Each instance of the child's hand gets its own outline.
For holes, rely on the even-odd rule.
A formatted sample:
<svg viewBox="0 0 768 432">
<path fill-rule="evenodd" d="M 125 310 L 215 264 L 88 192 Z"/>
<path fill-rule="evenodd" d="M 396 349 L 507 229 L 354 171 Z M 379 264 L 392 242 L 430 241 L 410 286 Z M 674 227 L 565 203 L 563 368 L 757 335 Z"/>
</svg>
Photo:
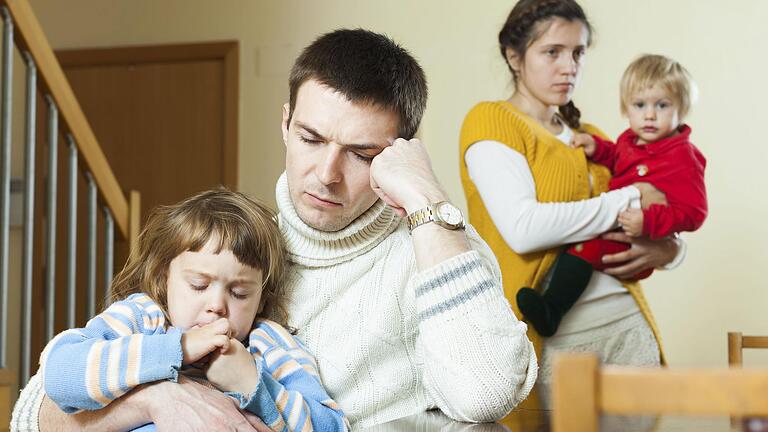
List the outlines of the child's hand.
<svg viewBox="0 0 768 432">
<path fill-rule="evenodd" d="M 208 364 L 206 371 L 206 375 L 209 381 L 221 391 L 227 391 L 236 392 L 246 396 L 252 393 L 256 388 L 259 381 L 258 370 L 256 366 L 254 357 L 243 344 L 232 337 L 229 341 L 229 349 L 224 352 L 218 352 L 214 354 Z"/>
<path fill-rule="evenodd" d="M 230 322 L 225 318 L 221 318 L 217 320 L 201 327 L 194 327 L 186 331 L 182 335 L 181 342 L 183 354 L 183 365 L 195 363 L 213 351 L 219 349 L 224 353 L 229 347 Z"/>
<path fill-rule="evenodd" d="M 645 182 L 639 182 L 632 185 L 640 190 L 641 194 L 641 205 L 642 209 L 647 209 L 654 204 L 667 205 L 666 195 L 649 183 Z"/>
<path fill-rule="evenodd" d="M 572 142 L 571 146 L 575 148 L 582 147 L 587 157 L 592 157 L 594 154 L 596 148 L 596 144 L 594 139 L 591 135 L 583 133 L 576 133 Z"/>
<path fill-rule="evenodd" d="M 644 221 L 643 211 L 638 209 L 629 209 L 620 213 L 618 217 L 618 223 L 626 234 L 631 237 L 640 237 L 643 233 L 643 219 Z"/>
</svg>

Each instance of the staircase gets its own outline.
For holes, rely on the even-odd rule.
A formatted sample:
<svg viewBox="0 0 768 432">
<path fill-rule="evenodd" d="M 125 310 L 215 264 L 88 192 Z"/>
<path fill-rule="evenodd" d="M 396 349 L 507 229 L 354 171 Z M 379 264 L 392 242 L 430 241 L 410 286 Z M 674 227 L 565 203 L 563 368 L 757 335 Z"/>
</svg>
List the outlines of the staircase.
<svg viewBox="0 0 768 432">
<path fill-rule="evenodd" d="M 3 21 L 0 98 L 0 430 L 7 430 L 18 389 L 24 386 L 36 369 L 39 350 L 61 328 L 62 310 L 66 311 L 66 327 L 85 324 L 75 320 L 75 304 L 87 303 L 89 311 L 96 311 L 96 304 L 107 299 L 114 266 L 114 241 L 127 241 L 134 247 L 139 229 L 140 194 L 134 190 L 126 194 L 119 185 L 27 0 L 0 0 L 0 13 Z M 13 152 L 15 148 L 23 149 L 24 161 L 23 201 L 12 203 L 11 178 Z M 24 102 L 16 105 L 14 95 L 14 59 L 21 57 L 23 63 L 25 94 Z M 87 293 L 83 298 L 76 286 L 76 257 L 87 255 Z M 85 183 L 87 211 L 83 212 L 78 207 L 78 184 Z M 20 234 L 11 231 L 11 212 L 23 214 Z M 23 139 L 13 140 L 15 119 L 23 117 Z M 46 135 L 37 137 L 38 118 L 45 118 Z M 78 232 L 81 228 L 88 235 L 86 244 L 77 245 Z M 12 242 L 18 243 L 21 254 L 10 252 Z M 55 266 L 60 256 L 66 256 L 66 266 Z M 101 282 L 96 279 L 97 271 L 103 275 Z M 59 164 L 67 168 L 59 171 Z M 57 242 L 59 236 L 66 240 Z"/>
</svg>

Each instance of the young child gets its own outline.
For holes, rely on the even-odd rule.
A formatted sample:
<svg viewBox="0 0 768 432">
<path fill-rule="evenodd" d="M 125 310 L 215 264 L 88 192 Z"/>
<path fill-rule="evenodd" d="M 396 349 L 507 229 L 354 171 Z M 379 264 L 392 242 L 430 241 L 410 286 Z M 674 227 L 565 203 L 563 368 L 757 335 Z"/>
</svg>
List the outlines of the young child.
<svg viewBox="0 0 768 432">
<path fill-rule="evenodd" d="M 629 120 L 630 128 L 621 134 L 615 144 L 596 136 L 576 134 L 573 145 L 584 149 L 585 154 L 593 161 L 608 167 L 612 171 L 611 190 L 643 182 L 649 183 L 666 195 L 666 204 L 653 204 L 644 209 L 631 208 L 621 213 L 618 218 L 619 227 L 630 237 L 647 236 L 654 240 L 685 231 L 695 231 L 701 226 L 707 214 L 707 202 L 704 180 L 705 158 L 689 140 L 691 128 L 682 123 L 690 108 L 696 90 L 688 72 L 677 62 L 661 55 L 644 55 L 633 62 L 624 73 L 621 83 L 621 111 Z M 530 288 L 522 288 L 517 295 L 517 303 L 522 313 L 542 336 L 551 336 L 555 333 L 564 314 L 569 310 L 586 288 L 594 270 L 602 270 L 610 266 L 602 263 L 602 256 L 628 250 L 628 244 L 598 238 L 573 246 L 560 256 L 554 268 L 548 289 L 541 295 Z M 652 269 L 633 275 L 633 279 L 642 279 L 651 275 Z"/>
<path fill-rule="evenodd" d="M 323 388 L 314 359 L 297 339 L 278 323 L 257 317 L 266 308 L 278 308 L 285 258 L 282 238 L 273 212 L 242 194 L 221 189 L 201 193 L 174 205 L 156 208 L 139 237 L 139 245 L 113 283 L 113 303 L 81 328 L 64 331 L 49 342 L 41 356 L 41 374 L 46 395 L 67 413 L 100 409 L 140 384 L 163 380 L 177 381 L 179 373 L 204 376 L 207 382 L 235 399 L 241 408 L 256 414 L 274 431 L 310 430 L 341 431 L 348 429 L 348 423 L 340 409 Z"/>
</svg>

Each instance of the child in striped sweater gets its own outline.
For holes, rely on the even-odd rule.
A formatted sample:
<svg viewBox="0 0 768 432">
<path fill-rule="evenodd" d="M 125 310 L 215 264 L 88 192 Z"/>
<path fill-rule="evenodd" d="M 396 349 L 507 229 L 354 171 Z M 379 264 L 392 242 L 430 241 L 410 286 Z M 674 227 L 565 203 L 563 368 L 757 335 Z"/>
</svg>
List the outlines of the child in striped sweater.
<svg viewBox="0 0 768 432">
<path fill-rule="evenodd" d="M 179 372 L 192 377 L 196 375 L 236 400 L 241 408 L 255 413 L 274 431 L 312 430 L 319 431 L 342 431 L 348 429 L 348 423 L 342 412 L 322 386 L 314 358 L 297 339 L 278 323 L 257 317 L 266 308 L 280 308 L 278 301 L 285 262 L 283 243 L 273 212 L 242 194 L 221 189 L 201 193 L 177 204 L 157 208 L 150 217 L 125 267 L 114 279 L 112 299 L 116 301 L 82 328 L 64 331 L 49 342 L 41 356 L 41 374 L 46 395 L 67 413 L 100 409 L 139 385 L 161 380 L 177 381 Z"/>
</svg>

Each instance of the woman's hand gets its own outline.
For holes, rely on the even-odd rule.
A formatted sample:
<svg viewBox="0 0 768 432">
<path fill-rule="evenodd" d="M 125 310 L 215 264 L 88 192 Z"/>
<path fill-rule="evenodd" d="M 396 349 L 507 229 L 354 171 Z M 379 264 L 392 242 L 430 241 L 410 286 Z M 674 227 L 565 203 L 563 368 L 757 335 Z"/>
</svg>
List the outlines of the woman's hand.
<svg viewBox="0 0 768 432">
<path fill-rule="evenodd" d="M 632 185 L 640 190 L 641 194 L 641 205 L 642 209 L 647 209 L 654 204 L 667 205 L 666 195 L 651 184 L 646 182 L 639 182 Z"/>
<path fill-rule="evenodd" d="M 603 262 L 607 264 L 622 264 L 604 270 L 604 273 L 614 276 L 620 279 L 628 279 L 645 269 L 662 267 L 673 261 L 678 252 L 678 244 L 671 238 L 652 240 L 646 237 L 630 237 L 622 232 L 610 232 L 602 235 L 602 238 L 631 244 L 630 249 L 614 254 L 603 256 Z"/>
<path fill-rule="evenodd" d="M 247 397 L 256 389 L 260 377 L 255 362 L 254 357 L 242 343 L 235 339 L 229 339 L 229 348 L 224 352 L 217 352 L 211 358 L 205 371 L 206 376 L 211 383 L 219 389 L 223 391 L 237 392 Z"/>
<path fill-rule="evenodd" d="M 229 347 L 230 322 L 225 318 L 219 318 L 219 319 L 201 327 L 194 327 L 184 332 L 181 339 L 183 355 L 183 364 L 188 365 L 196 362 L 215 350 L 219 349 L 224 353 Z"/>
</svg>

